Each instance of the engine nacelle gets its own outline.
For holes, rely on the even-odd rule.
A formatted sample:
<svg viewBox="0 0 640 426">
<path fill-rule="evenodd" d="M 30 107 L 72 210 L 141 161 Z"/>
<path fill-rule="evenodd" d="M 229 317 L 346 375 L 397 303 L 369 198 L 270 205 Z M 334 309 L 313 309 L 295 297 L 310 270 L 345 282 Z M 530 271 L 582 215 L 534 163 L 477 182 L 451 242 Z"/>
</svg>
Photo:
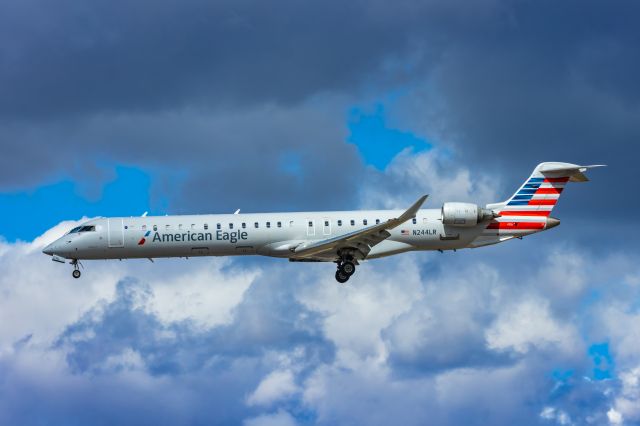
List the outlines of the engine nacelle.
<svg viewBox="0 0 640 426">
<path fill-rule="evenodd" d="M 448 202 L 443 204 L 442 209 L 442 220 L 443 224 L 452 226 L 469 227 L 477 225 L 480 222 L 491 219 L 498 216 L 491 211 L 492 210 L 482 208 L 476 204 L 455 202 Z"/>
</svg>

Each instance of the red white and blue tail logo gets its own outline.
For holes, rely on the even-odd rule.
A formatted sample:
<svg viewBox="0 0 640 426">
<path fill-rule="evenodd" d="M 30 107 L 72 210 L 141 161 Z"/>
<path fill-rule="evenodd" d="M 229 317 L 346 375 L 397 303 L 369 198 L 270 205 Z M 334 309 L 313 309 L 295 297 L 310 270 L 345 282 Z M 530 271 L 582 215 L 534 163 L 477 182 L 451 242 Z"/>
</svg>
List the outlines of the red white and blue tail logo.
<svg viewBox="0 0 640 426">
<path fill-rule="evenodd" d="M 553 208 L 556 204 L 566 184 L 569 180 L 569 176 L 559 177 L 546 177 L 530 177 L 505 205 L 500 212 L 501 215 L 520 216 L 549 216 Z"/>
<path fill-rule="evenodd" d="M 583 182 L 588 180 L 584 173 L 587 169 L 600 166 L 580 166 L 575 164 L 555 162 L 548 162 L 537 165 L 532 174 L 522 185 L 514 195 L 505 202 L 487 205 L 487 208 L 499 213 L 500 217 L 490 222 L 485 232 L 492 235 L 503 234 L 517 236 L 541 230 L 557 225 L 558 219 L 547 219 L 557 203 L 568 182 Z"/>
</svg>

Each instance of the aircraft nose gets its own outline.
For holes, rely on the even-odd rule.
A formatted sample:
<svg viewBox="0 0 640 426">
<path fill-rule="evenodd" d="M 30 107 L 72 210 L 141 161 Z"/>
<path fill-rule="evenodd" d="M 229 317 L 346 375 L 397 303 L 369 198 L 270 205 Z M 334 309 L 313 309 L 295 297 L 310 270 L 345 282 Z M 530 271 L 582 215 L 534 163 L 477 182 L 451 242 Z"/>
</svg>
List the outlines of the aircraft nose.
<svg viewBox="0 0 640 426">
<path fill-rule="evenodd" d="M 560 224 L 560 220 L 552 217 L 547 217 L 547 219 L 545 229 L 550 229 L 559 225 Z"/>
<path fill-rule="evenodd" d="M 53 243 L 48 245 L 41 251 L 45 254 L 50 255 L 50 256 L 54 254 L 54 245 Z"/>
</svg>

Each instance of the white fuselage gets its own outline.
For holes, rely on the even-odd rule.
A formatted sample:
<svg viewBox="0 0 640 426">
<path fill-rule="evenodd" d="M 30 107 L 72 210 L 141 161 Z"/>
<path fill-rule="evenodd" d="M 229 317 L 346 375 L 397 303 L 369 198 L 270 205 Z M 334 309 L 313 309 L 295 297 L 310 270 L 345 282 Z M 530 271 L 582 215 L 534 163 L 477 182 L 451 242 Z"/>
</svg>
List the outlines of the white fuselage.
<svg viewBox="0 0 640 426">
<path fill-rule="evenodd" d="M 406 210 L 337 211 L 319 212 L 239 214 L 100 218 L 88 221 L 47 246 L 43 251 L 55 261 L 64 263 L 69 258 L 74 267 L 73 276 L 79 278 L 78 260 L 207 256 L 256 255 L 286 258 L 292 261 L 310 261 L 333 262 L 337 263 L 336 280 L 344 284 L 353 273 L 359 261 L 419 250 L 452 250 L 485 246 L 532 234 L 557 226 L 561 221 L 550 216 L 567 182 L 587 182 L 586 171 L 599 165 L 584 166 L 559 162 L 545 162 L 539 164 L 509 199 L 482 207 L 475 203 L 445 202 L 440 209 L 421 209 L 428 196 L 424 194 Z"/>
<path fill-rule="evenodd" d="M 377 210 L 373 211 L 342 211 L 318 212 L 197 215 L 100 218 L 85 222 L 83 226 L 93 226 L 93 230 L 68 233 L 47 247 L 44 252 L 70 259 L 110 259 L 246 255 L 259 255 L 288 258 L 298 260 L 292 250 L 298 244 L 312 240 L 323 240 L 362 229 L 398 216 L 403 212 L 399 210 Z M 440 209 L 423 209 L 418 211 L 416 217 L 389 231 L 391 235 L 387 239 L 372 247 L 365 259 L 372 259 L 415 250 L 450 250 L 491 244 L 536 232 L 543 229 L 487 230 L 488 221 L 470 227 L 450 226 L 442 224 Z M 337 260 L 334 253 L 303 260 L 332 261 Z"/>
</svg>

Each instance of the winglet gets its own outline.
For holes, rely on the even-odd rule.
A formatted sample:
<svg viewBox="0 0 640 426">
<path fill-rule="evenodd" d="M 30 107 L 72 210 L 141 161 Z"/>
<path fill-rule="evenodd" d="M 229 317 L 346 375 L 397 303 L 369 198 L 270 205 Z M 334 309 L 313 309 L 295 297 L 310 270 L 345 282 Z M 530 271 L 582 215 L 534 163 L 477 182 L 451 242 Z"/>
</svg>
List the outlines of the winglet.
<svg viewBox="0 0 640 426">
<path fill-rule="evenodd" d="M 405 222 L 415 217 L 417 213 L 428 197 L 428 194 L 421 197 L 408 209 L 399 217 L 396 219 L 401 223 Z"/>
<path fill-rule="evenodd" d="M 391 235 L 386 231 L 390 230 L 415 217 L 418 211 L 429 195 L 424 195 L 417 200 L 411 207 L 398 217 L 372 226 L 335 237 L 319 241 L 308 241 L 295 247 L 293 251 L 299 257 L 312 256 L 322 252 L 334 249 L 341 244 L 347 244 L 360 239 L 367 241 L 367 237 L 375 237 L 381 239 L 373 244 L 385 239 Z M 368 241 L 367 244 L 372 244 Z"/>
</svg>

